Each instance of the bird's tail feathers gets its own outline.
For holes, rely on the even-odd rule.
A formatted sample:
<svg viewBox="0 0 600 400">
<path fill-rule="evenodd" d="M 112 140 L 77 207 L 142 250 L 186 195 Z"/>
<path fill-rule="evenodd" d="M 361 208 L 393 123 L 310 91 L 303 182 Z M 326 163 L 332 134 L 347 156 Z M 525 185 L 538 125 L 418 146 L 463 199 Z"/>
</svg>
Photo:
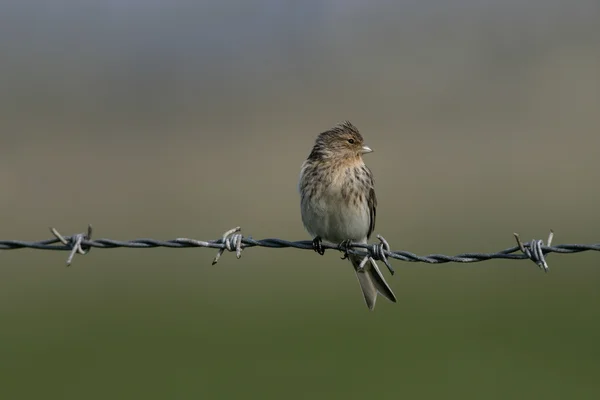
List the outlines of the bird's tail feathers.
<svg viewBox="0 0 600 400">
<path fill-rule="evenodd" d="M 377 292 L 381 294 L 389 300 L 393 302 L 397 301 L 395 296 L 391 289 L 385 280 L 375 261 L 371 257 L 361 270 L 360 264 L 365 256 L 361 256 L 350 254 L 348 257 L 352 263 L 356 273 L 366 303 L 369 309 L 373 310 L 375 306 L 377 296 Z"/>
</svg>

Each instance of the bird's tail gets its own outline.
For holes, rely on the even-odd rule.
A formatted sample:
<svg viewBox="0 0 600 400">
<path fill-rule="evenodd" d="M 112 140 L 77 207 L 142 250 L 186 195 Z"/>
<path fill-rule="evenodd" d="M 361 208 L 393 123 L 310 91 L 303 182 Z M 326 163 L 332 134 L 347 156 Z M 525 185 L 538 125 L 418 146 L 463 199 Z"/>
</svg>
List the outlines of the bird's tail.
<svg viewBox="0 0 600 400">
<path fill-rule="evenodd" d="M 392 302 L 396 302 L 396 297 L 385 280 L 376 263 L 372 258 L 367 261 L 363 268 L 360 268 L 360 264 L 364 257 L 364 256 L 349 254 L 348 256 L 355 270 L 366 303 L 370 311 L 374 309 L 378 292 Z"/>
</svg>

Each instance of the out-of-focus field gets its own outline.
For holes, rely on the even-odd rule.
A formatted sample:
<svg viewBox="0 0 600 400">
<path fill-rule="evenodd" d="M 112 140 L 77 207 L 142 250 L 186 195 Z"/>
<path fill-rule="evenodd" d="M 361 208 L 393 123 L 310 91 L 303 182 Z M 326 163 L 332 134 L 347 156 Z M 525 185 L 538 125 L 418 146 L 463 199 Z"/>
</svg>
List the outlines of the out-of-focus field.
<svg viewBox="0 0 600 400">
<path fill-rule="evenodd" d="M 272 1 L 187 6 L 183 3 L 104 2 L 96 5 L 0 4 L 0 239 L 48 239 L 50 225 L 69 235 L 93 223 L 96 237 L 131 239 L 143 237 L 215 239 L 234 225 L 255 238 L 309 239 L 301 225 L 296 185 L 300 166 L 318 133 L 347 118 L 359 127 L 375 152 L 366 158 L 376 177 L 379 205 L 376 232 L 385 236 L 394 248 L 422 254 L 496 251 L 513 245 L 513 231 L 524 239 L 543 238 L 554 228 L 556 244 L 599 242 L 600 98 L 600 6 L 594 2 L 481 2 L 463 1 L 389 5 L 334 1 L 289 4 Z M 238 260 L 227 252 L 216 266 L 209 265 L 215 253 L 206 249 L 95 250 L 64 268 L 67 253 L 26 250 L 0 252 L 0 398 L 104 399 L 109 398 L 497 398 L 594 399 L 600 397 L 600 254 L 550 255 L 548 275 L 528 261 L 495 261 L 466 265 L 429 265 L 394 262 L 397 273 L 388 279 L 398 297 L 398 305 L 380 299 L 374 313 L 367 312 L 351 267 L 333 251 L 320 257 L 309 251 L 252 248 Z"/>
</svg>

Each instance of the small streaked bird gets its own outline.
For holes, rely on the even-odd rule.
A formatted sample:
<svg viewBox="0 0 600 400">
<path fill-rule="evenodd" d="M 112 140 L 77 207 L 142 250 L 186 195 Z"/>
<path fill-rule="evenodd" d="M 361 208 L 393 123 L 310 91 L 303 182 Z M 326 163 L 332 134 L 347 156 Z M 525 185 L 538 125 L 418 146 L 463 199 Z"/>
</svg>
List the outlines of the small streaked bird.
<svg viewBox="0 0 600 400">
<path fill-rule="evenodd" d="M 362 155 L 373 151 L 364 142 L 363 138 L 356 127 L 346 121 L 318 135 L 312 151 L 302 166 L 299 184 L 299 190 L 301 198 L 301 213 L 304 226 L 313 238 L 313 248 L 320 254 L 325 253 L 321 243 L 323 240 L 333 244 L 366 243 L 373 231 L 375 226 L 377 200 L 375 195 L 373 175 L 362 159 Z M 376 263 L 371 259 L 361 266 L 364 257 L 351 254 L 346 254 L 354 268 L 368 308 L 373 311 L 378 292 L 391 301 L 396 303 L 396 297 L 386 282 Z"/>
</svg>

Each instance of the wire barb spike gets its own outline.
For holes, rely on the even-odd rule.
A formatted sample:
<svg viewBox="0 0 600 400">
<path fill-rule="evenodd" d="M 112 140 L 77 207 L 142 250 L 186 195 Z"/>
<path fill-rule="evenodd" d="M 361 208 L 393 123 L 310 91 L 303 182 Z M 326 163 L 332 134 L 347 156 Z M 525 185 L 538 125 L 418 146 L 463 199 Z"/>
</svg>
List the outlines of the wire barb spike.
<svg viewBox="0 0 600 400">
<path fill-rule="evenodd" d="M 522 253 L 524 254 L 537 265 L 542 270 L 547 273 L 549 269 L 548 265 L 545 258 L 545 252 L 543 248 L 545 246 L 542 240 L 537 240 L 533 239 L 531 242 L 525 243 L 522 242 L 518 233 L 513 233 L 516 240 L 518 246 Z M 547 247 L 551 247 L 554 234 L 554 232 L 551 228 L 548 238 L 547 242 Z"/>
<path fill-rule="evenodd" d="M 85 233 L 81 233 L 75 234 L 70 237 L 66 238 L 59 233 L 55 228 L 51 227 L 50 230 L 53 235 L 64 245 L 70 248 L 71 250 L 66 262 L 68 268 L 71 264 L 75 254 L 78 253 L 82 255 L 89 253 L 91 247 L 83 242 L 91 241 L 92 231 L 92 226 L 88 224 L 87 234 Z"/>
<path fill-rule="evenodd" d="M 379 244 L 375 244 L 371 246 L 370 250 L 371 256 L 374 260 L 380 260 L 385 264 L 389 271 L 391 275 L 394 275 L 395 271 L 390 264 L 385 253 L 390 251 L 390 246 L 386 239 L 382 236 L 378 234 L 377 238 L 380 242 Z"/>
<path fill-rule="evenodd" d="M 221 242 L 224 246 L 224 247 L 219 248 L 217 254 L 213 260 L 212 265 L 216 264 L 224 252 L 226 250 L 231 251 L 235 251 L 237 259 L 241 259 L 241 253 L 243 249 L 242 245 L 243 235 L 237 232 L 241 232 L 241 227 L 238 226 L 225 232 L 222 237 Z"/>
</svg>

